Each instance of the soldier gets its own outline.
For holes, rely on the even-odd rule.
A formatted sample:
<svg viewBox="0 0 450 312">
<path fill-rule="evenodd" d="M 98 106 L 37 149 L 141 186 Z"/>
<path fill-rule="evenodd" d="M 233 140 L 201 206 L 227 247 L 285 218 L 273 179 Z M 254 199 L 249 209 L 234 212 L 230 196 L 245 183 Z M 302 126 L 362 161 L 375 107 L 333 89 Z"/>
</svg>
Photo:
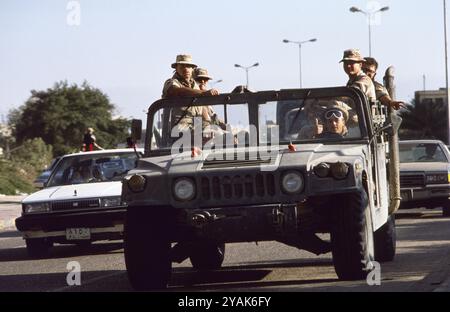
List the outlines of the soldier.
<svg viewBox="0 0 450 312">
<path fill-rule="evenodd" d="M 218 95 L 219 93 L 216 89 L 204 90 L 200 90 L 198 85 L 193 78 L 193 70 L 198 67 L 192 61 L 192 57 L 189 55 L 177 55 L 176 62 L 170 66 L 176 70 L 173 77 L 167 80 L 164 85 L 162 96 L 162 98 L 165 98 L 177 96 L 187 96 L 210 95 Z"/>
<path fill-rule="evenodd" d="M 224 131 L 226 127 L 226 126 L 224 122 L 218 118 L 217 114 L 216 114 L 211 106 L 206 106 L 208 107 L 203 107 L 203 111 L 202 113 L 204 121 L 208 124 L 214 125 L 213 124 L 220 126 Z M 198 83 L 200 90 L 204 91 L 208 90 L 208 81 L 213 79 L 209 75 L 207 70 L 202 68 L 197 67 L 194 71 L 194 78 L 197 83 Z"/>
<path fill-rule="evenodd" d="M 366 96 L 369 102 L 374 102 L 376 99 L 375 87 L 372 81 L 362 70 L 362 66 L 365 61 L 358 49 L 350 49 L 344 51 L 343 59 L 339 62 L 343 62 L 343 67 L 349 78 L 347 83 L 347 87 L 355 87 L 361 90 Z"/>
<path fill-rule="evenodd" d="M 386 88 L 380 83 L 375 80 L 376 72 L 378 68 L 378 63 L 375 58 L 369 57 L 365 58 L 366 62 L 363 65 L 363 70 L 369 78 L 371 78 L 373 82 L 375 87 L 376 97 L 383 105 L 389 106 L 396 110 L 397 110 L 405 106 L 404 102 L 392 100 Z"/>
<path fill-rule="evenodd" d="M 177 55 L 176 62 L 170 66 L 175 69 L 173 77 L 167 80 L 164 84 L 162 95 L 162 98 L 167 98 L 179 96 L 219 95 L 217 90 L 213 89 L 207 90 L 201 90 L 193 78 L 193 70 L 198 66 L 192 62 L 192 57 L 189 55 Z M 171 122 L 173 127 L 177 126 L 180 130 L 193 127 L 193 117 L 204 117 L 202 107 L 194 106 L 188 108 L 174 108 L 172 114 Z"/>
</svg>

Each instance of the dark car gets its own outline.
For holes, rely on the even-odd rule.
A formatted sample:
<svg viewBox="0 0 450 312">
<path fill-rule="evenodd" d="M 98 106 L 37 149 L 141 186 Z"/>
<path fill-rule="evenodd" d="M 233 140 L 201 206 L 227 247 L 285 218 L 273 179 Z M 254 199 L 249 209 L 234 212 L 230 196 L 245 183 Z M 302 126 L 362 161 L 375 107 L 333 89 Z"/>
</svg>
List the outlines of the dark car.
<svg viewBox="0 0 450 312">
<path fill-rule="evenodd" d="M 401 208 L 409 208 L 424 207 L 430 209 L 438 207 L 442 207 L 444 216 L 450 216 L 450 203 L 449 199 L 450 193 L 450 154 L 447 147 L 442 141 L 436 140 L 409 140 L 399 142 L 400 158 L 400 175 L 401 195 L 402 199 L 401 204 Z"/>
<path fill-rule="evenodd" d="M 53 159 L 47 169 L 42 172 L 33 182 L 33 185 L 37 188 L 43 188 L 48 180 L 53 170 L 56 166 L 61 157 L 57 157 Z"/>
</svg>

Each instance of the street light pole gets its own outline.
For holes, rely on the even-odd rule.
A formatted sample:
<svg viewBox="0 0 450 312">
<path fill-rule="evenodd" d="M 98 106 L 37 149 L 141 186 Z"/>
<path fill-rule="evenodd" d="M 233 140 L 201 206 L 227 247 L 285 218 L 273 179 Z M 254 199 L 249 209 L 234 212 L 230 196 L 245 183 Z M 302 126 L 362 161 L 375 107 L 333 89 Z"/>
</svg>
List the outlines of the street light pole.
<svg viewBox="0 0 450 312">
<path fill-rule="evenodd" d="M 387 6 L 381 8 L 377 10 L 371 12 L 367 12 L 358 8 L 354 6 L 349 9 L 351 11 L 350 12 L 354 13 L 358 12 L 364 14 L 367 18 L 368 22 L 369 38 L 369 56 L 372 56 L 371 32 L 371 26 L 372 16 L 377 13 L 382 12 L 389 10 L 389 7 Z"/>
<path fill-rule="evenodd" d="M 285 39 L 282 41 L 285 43 L 293 43 L 298 45 L 299 49 L 299 74 L 300 88 L 302 88 L 302 57 L 301 50 L 302 44 L 309 42 L 314 42 L 318 40 L 315 38 L 312 39 L 304 41 L 292 41 Z"/>
<path fill-rule="evenodd" d="M 444 33 L 445 53 L 445 69 L 446 89 L 447 109 L 448 127 L 447 136 L 448 134 L 447 142 L 450 146 L 450 102 L 448 78 L 448 58 L 447 37 L 447 32 L 446 11 L 446 0 L 443 0 L 444 20 Z"/>
<path fill-rule="evenodd" d="M 249 86 L 249 80 L 248 76 L 249 77 L 248 73 L 251 68 L 259 66 L 259 63 L 258 62 L 250 66 L 242 66 L 238 64 L 233 65 L 235 66 L 235 67 L 244 69 L 246 72 L 246 87 L 248 90 Z"/>
</svg>

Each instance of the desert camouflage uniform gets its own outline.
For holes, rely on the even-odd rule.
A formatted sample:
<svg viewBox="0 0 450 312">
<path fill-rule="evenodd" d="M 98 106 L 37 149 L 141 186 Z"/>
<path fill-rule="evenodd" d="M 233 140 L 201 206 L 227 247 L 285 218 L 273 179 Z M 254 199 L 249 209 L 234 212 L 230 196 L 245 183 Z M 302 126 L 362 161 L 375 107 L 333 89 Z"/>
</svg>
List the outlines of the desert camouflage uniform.
<svg viewBox="0 0 450 312">
<path fill-rule="evenodd" d="M 389 96 L 389 94 L 387 90 L 384 85 L 376 81 L 373 81 L 375 87 L 375 91 L 377 100 L 379 100 L 384 96 Z"/>
<path fill-rule="evenodd" d="M 360 75 L 359 73 L 355 78 L 350 79 L 347 83 L 347 87 L 355 87 L 361 90 L 366 96 L 369 101 L 369 102 L 373 102 L 377 99 L 375 87 L 373 81 L 366 74 L 361 71 Z"/>
<path fill-rule="evenodd" d="M 172 127 L 177 126 L 182 130 L 184 128 L 192 128 L 194 124 L 194 117 L 202 117 L 202 107 L 194 106 L 188 108 L 186 107 L 174 107 L 171 114 L 171 119 Z M 185 81 L 179 74 L 175 73 L 172 78 L 168 79 L 164 84 L 162 95 L 162 99 L 166 99 L 169 88 L 174 87 L 179 88 L 184 87 L 199 90 L 198 85 L 193 78 L 189 81 Z"/>
</svg>

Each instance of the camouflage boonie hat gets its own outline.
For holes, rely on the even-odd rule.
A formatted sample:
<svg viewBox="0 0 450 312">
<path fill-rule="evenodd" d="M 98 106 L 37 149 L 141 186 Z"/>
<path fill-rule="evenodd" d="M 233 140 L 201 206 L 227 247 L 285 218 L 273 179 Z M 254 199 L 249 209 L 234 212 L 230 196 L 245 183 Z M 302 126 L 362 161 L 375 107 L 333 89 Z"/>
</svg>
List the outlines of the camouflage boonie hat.
<svg viewBox="0 0 450 312">
<path fill-rule="evenodd" d="M 361 52 L 357 49 L 347 49 L 349 50 L 345 50 L 343 54 L 343 58 L 340 62 L 348 61 L 361 62 L 365 62 L 366 60 L 362 57 Z"/>
<path fill-rule="evenodd" d="M 190 55 L 181 54 L 176 56 L 176 62 L 171 65 L 171 67 L 175 69 L 177 64 L 184 64 L 193 66 L 195 68 L 198 66 L 192 62 L 192 56 Z"/>
<path fill-rule="evenodd" d="M 199 78 L 205 78 L 209 80 L 214 79 L 208 75 L 208 71 L 206 69 L 200 68 L 196 68 L 194 74 L 194 79 L 197 80 Z"/>
</svg>

